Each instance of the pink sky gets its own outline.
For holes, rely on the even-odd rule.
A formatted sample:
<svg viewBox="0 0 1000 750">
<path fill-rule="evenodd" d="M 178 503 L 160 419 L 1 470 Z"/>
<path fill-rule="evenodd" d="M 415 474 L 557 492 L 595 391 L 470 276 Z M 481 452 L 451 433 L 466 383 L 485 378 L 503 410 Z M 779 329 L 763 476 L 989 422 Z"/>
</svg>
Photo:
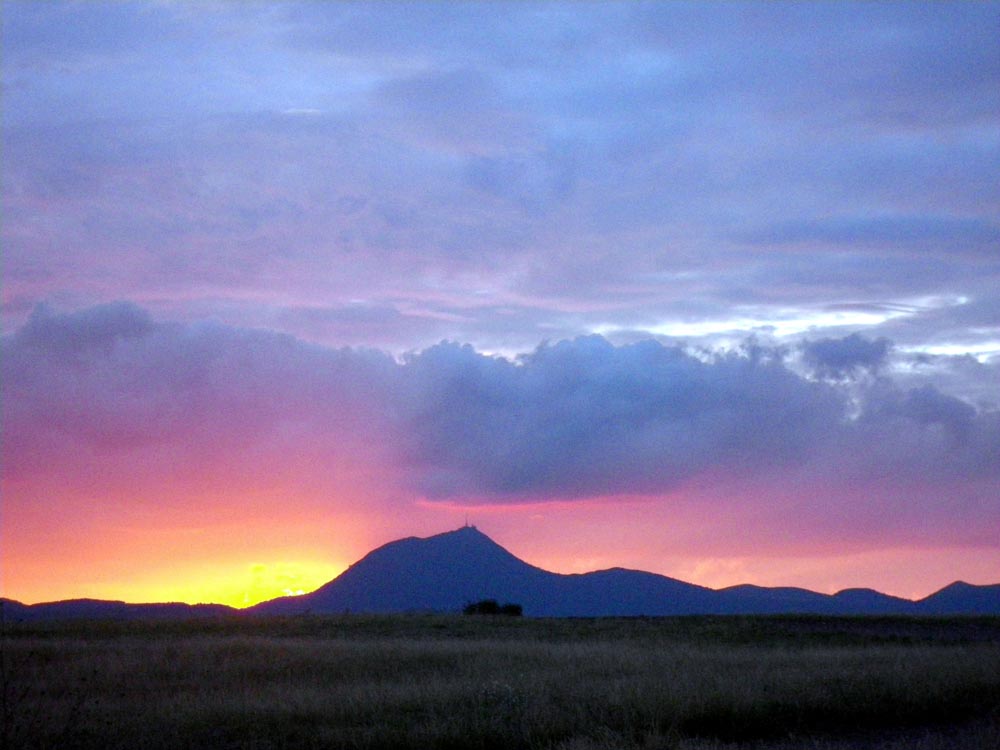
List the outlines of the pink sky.
<svg viewBox="0 0 1000 750">
<path fill-rule="evenodd" d="M 378 544 L 408 535 L 428 535 L 459 526 L 467 516 L 528 561 L 562 573 L 617 566 L 641 568 L 716 587 L 744 582 L 806 586 L 825 591 L 864 585 L 907 596 L 925 595 L 958 578 L 987 584 L 997 568 L 996 417 L 933 389 L 903 390 L 884 380 L 824 380 L 796 370 L 779 350 L 745 349 L 706 356 L 652 341 L 618 347 L 596 336 L 545 346 L 515 362 L 446 343 L 399 360 L 376 350 L 329 349 L 276 333 L 211 324 L 159 322 L 135 305 L 120 303 L 63 315 L 41 309 L 4 344 L 4 591 L 29 601 L 75 596 L 226 601 L 235 605 L 318 586 Z M 850 414 L 859 389 L 862 413 Z"/>
<path fill-rule="evenodd" d="M 628 565 L 715 587 L 739 583 L 802 585 L 822 591 L 861 586 L 921 597 L 954 580 L 1000 582 L 1000 115 L 1000 3 L 561 3 L 123 3 L 2 2 L 3 82 L 0 313 L 2 595 L 31 602 L 74 596 L 244 603 L 320 585 L 379 543 L 449 530 L 469 519 L 520 558 L 558 572 Z"/>
</svg>

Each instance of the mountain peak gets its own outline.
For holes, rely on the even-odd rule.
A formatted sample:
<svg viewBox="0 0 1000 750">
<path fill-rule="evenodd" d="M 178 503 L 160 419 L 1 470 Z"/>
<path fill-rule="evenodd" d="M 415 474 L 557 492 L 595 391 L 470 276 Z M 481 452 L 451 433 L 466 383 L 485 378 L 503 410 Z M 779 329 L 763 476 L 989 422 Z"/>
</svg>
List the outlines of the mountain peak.
<svg viewBox="0 0 1000 750">
<path fill-rule="evenodd" d="M 455 529 L 425 537 L 413 536 L 392 541 L 373 550 L 336 578 L 308 595 L 271 600 L 253 608 L 254 612 L 275 614 L 365 612 L 460 611 L 468 603 L 489 599 L 520 604 L 526 614 L 537 616 L 626 616 L 649 615 L 815 613 L 820 614 L 891 614 L 990 613 L 1000 611 L 1000 586 L 978 587 L 957 581 L 921 603 L 891 597 L 872 590 L 850 589 L 831 596 L 798 588 L 766 588 L 747 584 L 717 591 L 652 573 L 618 568 L 579 574 L 562 574 L 546 571 L 519 559 L 475 526 L 467 523 Z"/>
<path fill-rule="evenodd" d="M 503 548 L 487 535 L 474 526 L 470 525 L 465 525 L 456 529 L 424 537 L 408 537 L 387 543 L 373 551 L 369 556 L 387 550 L 397 551 L 403 548 L 410 548 L 423 550 L 455 548 L 465 554 L 473 553 L 488 549 L 501 550 L 507 554 Z"/>
<path fill-rule="evenodd" d="M 540 579 L 555 576 L 520 560 L 474 526 L 467 525 L 428 537 L 407 537 L 380 546 L 349 567 L 343 574 L 314 592 L 274 605 L 263 603 L 254 609 L 261 611 L 315 611 L 319 612 L 344 611 L 391 612 L 400 611 L 459 611 L 468 602 L 491 598 L 506 601 L 519 601 L 517 597 L 529 594 L 538 587 Z"/>
<path fill-rule="evenodd" d="M 917 603 L 929 614 L 995 614 L 1000 608 L 1000 584 L 986 585 L 976 585 L 961 581 L 955 581 Z"/>
<path fill-rule="evenodd" d="M 481 537 L 483 538 L 490 539 L 485 533 L 481 531 L 474 525 L 466 524 L 451 531 L 441 533 L 433 536 L 443 537 L 446 536 L 463 536 L 471 538 Z"/>
<path fill-rule="evenodd" d="M 974 585 L 961 580 L 956 580 L 940 589 L 938 593 L 942 591 L 967 591 L 976 588 Z"/>
<path fill-rule="evenodd" d="M 647 572 L 616 567 L 588 573 L 562 574 L 546 571 L 521 560 L 474 526 L 467 523 L 457 528 L 423 538 L 413 536 L 392 541 L 368 553 L 336 578 L 309 594 L 272 599 L 245 610 L 252 613 L 284 615 L 359 612 L 459 612 L 469 603 L 490 599 L 522 605 L 525 615 L 569 617 L 750 614 L 933 615 L 1000 615 L 1000 583 L 980 586 L 957 580 L 918 602 L 894 597 L 869 589 L 845 589 L 832 596 L 792 587 L 768 588 L 746 584 L 715 590 Z M 17 621 L 76 618 L 126 619 L 216 616 L 233 611 L 220 605 L 144 604 L 89 600 L 80 600 L 28 605 L 0 598 L 4 616 Z"/>
<path fill-rule="evenodd" d="M 526 566 L 527 564 L 517 558 L 487 535 L 476 527 L 471 525 L 465 525 L 456 529 L 423 538 L 411 538 L 409 546 L 426 554 L 448 558 L 453 562 L 477 565 L 484 564 L 514 564 Z"/>
</svg>

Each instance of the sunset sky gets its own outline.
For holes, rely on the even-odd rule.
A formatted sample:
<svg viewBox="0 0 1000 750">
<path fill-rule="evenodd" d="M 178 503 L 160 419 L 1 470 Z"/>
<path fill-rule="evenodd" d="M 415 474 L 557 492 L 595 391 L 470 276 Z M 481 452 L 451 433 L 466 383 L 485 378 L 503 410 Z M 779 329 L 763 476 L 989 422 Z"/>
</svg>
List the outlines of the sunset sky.
<svg viewBox="0 0 1000 750">
<path fill-rule="evenodd" d="M 861 586 L 915 598 L 955 581 L 1000 583 L 1000 3 L 618 3 L 2 2 L 2 494 L 0 544 L 2 594 L 28 603 L 74 597 L 243 604 L 320 586 L 374 547 L 402 536 L 428 536 L 470 522 L 527 562 L 562 573 L 631 566 L 714 587 L 743 583 L 802 586 L 825 592 Z"/>
</svg>

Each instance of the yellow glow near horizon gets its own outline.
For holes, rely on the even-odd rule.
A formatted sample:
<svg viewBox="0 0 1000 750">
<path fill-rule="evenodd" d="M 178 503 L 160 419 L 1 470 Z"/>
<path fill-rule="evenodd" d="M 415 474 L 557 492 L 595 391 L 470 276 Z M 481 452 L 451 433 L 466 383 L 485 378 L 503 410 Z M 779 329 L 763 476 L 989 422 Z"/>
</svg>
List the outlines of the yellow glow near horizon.
<svg viewBox="0 0 1000 750">
<path fill-rule="evenodd" d="M 266 562 L 220 563 L 209 568 L 172 569 L 168 574 L 158 571 L 154 577 L 126 582 L 109 582 L 93 587 L 87 595 L 102 599 L 118 599 L 131 602 L 159 602 L 210 603 L 223 604 L 238 608 L 247 607 L 277 597 L 308 593 L 328 582 L 345 570 L 348 565 L 322 561 L 305 561 L 274 560 Z"/>
</svg>

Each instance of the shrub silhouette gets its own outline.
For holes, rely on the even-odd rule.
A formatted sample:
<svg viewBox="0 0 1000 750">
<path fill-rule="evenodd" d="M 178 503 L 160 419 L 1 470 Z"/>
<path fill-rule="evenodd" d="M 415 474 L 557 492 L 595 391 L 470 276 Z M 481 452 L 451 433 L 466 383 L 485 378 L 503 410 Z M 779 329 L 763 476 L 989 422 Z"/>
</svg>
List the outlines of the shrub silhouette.
<svg viewBox="0 0 1000 750">
<path fill-rule="evenodd" d="M 467 604 L 463 610 L 464 614 L 471 615 L 496 615 L 521 616 L 523 612 L 522 605 L 511 603 L 506 603 L 501 606 L 495 599 L 487 599 Z"/>
</svg>

